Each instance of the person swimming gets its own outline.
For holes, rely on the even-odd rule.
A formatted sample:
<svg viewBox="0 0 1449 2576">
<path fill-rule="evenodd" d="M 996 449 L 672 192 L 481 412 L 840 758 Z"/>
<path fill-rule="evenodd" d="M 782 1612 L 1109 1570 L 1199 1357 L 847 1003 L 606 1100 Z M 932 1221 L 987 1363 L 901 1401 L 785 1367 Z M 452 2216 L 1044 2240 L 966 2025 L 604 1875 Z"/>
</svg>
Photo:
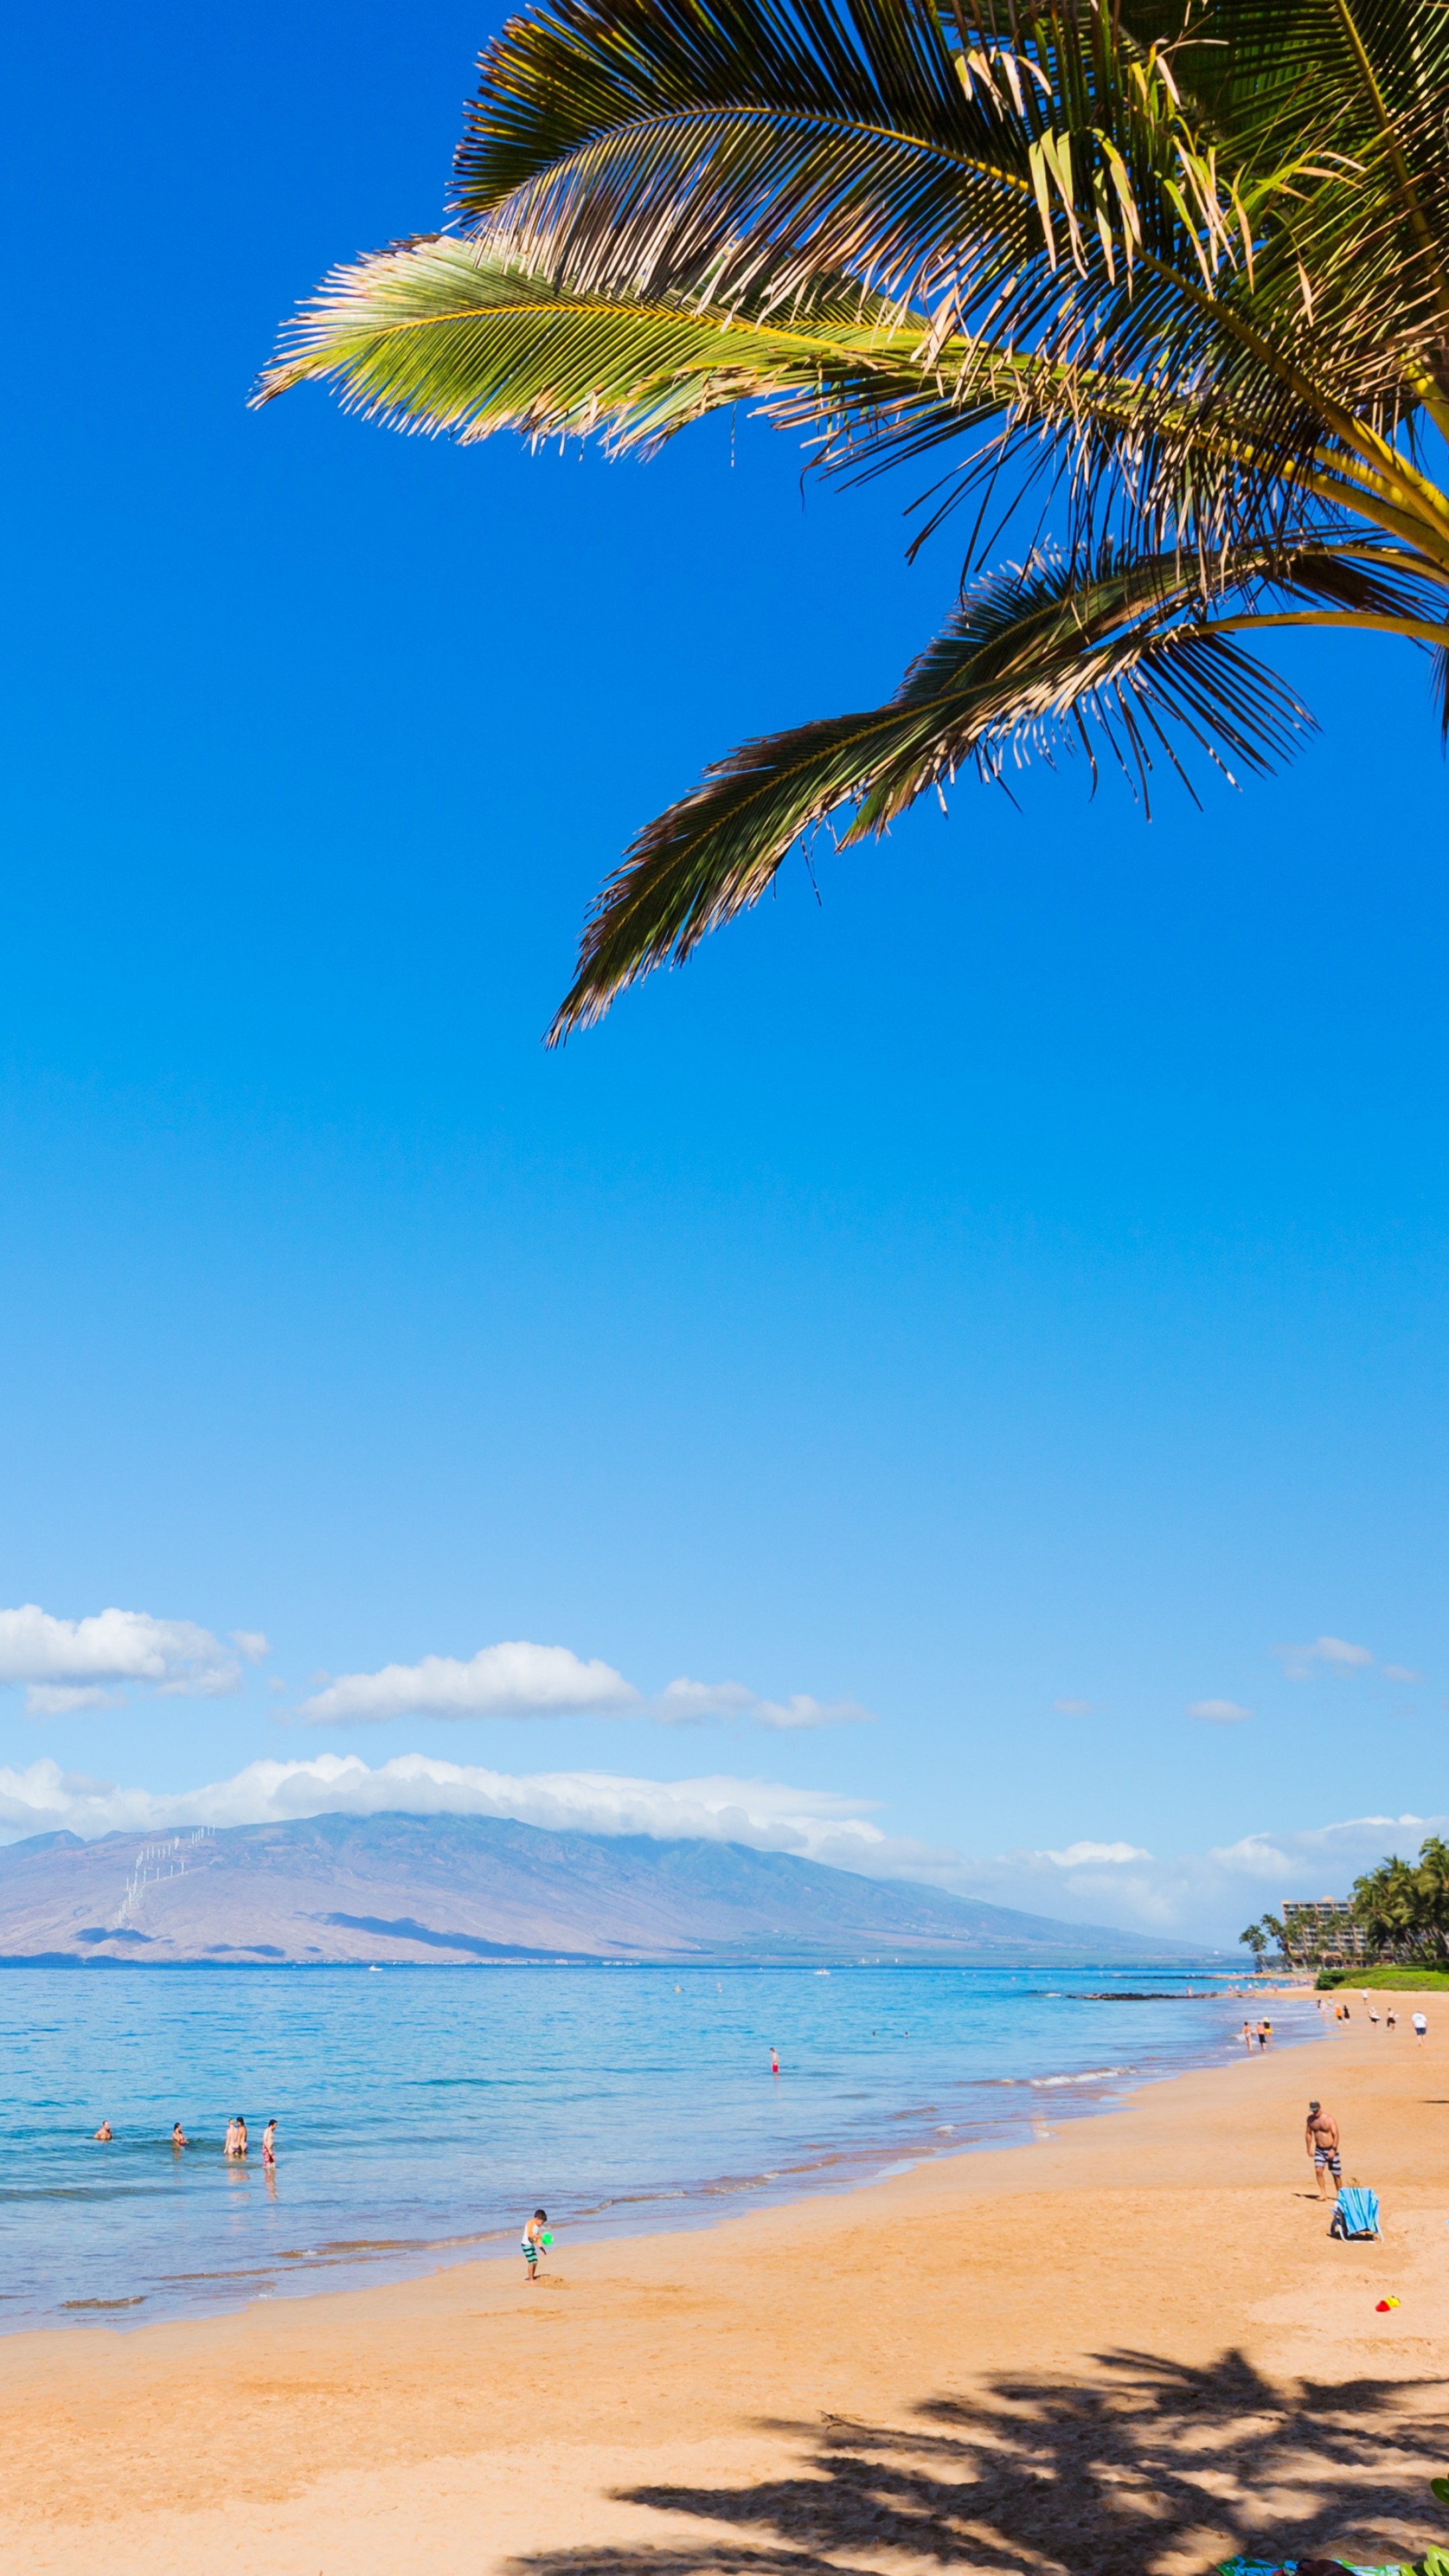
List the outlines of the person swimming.
<svg viewBox="0 0 1449 2576">
<path fill-rule="evenodd" d="M 179 2120 L 172 2125 L 171 2142 L 173 2148 L 185 2148 L 190 2142 Z"/>
<path fill-rule="evenodd" d="M 93 2135 L 94 2142 L 112 2143 L 114 2133 L 107 2117 L 103 2119 L 101 2125 Z"/>
</svg>

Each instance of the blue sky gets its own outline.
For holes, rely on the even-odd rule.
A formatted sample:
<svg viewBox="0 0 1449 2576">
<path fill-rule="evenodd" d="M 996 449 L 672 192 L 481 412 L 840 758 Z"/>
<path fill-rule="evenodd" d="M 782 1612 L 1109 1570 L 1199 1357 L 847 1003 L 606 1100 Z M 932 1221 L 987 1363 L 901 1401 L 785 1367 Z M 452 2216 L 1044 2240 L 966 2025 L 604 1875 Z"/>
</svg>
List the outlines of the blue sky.
<svg viewBox="0 0 1449 2576">
<path fill-rule="evenodd" d="M 90 8 L 18 31 L 7 159 L 21 399 L 4 416 L 10 593 L 1 1135 L 0 1599 L 72 1623 L 109 1607 L 271 1641 L 233 1689 L 174 1691 L 120 1676 L 112 1704 L 28 1715 L 20 1682 L 0 1693 L 0 1759 L 174 1799 L 255 1764 L 410 1755 L 488 1773 L 760 1782 L 749 1829 L 850 1858 L 807 1820 L 869 1810 L 887 1860 L 1047 1910 L 1227 1934 L 1285 1887 L 1332 1890 L 1413 1827 L 1347 1823 L 1440 1813 L 1445 1699 L 1445 778 L 1422 663 L 1407 647 L 1301 646 L 1292 661 L 1324 728 L 1280 781 L 1165 795 L 1150 828 L 1114 781 L 1090 802 L 1080 764 L 918 813 L 881 848 L 784 872 L 777 897 L 555 1056 L 540 1047 L 590 894 L 636 827 L 742 735 L 883 694 L 952 596 L 949 544 L 908 569 L 900 485 L 802 493 L 797 453 L 760 425 L 711 423 L 650 465 L 400 440 L 305 392 L 254 416 L 243 401 L 280 318 L 334 260 L 436 221 L 485 11 L 311 7 L 210 24 L 165 4 L 128 23 Z M 638 1695 L 601 1714 L 308 1723 L 319 1679 L 474 1654 L 509 1639 L 601 1660 Z M 747 1696 L 687 1727 L 659 1721 L 657 1695 L 682 1674 Z M 0 1821 L 118 1813 L 45 1775 Z M 783 1729 L 767 1713 L 799 1694 L 873 1716 Z M 1085 1843 L 1137 1858 L 1042 1861 Z M 1363 1656 L 1282 1654 L 1325 1636 Z"/>
</svg>

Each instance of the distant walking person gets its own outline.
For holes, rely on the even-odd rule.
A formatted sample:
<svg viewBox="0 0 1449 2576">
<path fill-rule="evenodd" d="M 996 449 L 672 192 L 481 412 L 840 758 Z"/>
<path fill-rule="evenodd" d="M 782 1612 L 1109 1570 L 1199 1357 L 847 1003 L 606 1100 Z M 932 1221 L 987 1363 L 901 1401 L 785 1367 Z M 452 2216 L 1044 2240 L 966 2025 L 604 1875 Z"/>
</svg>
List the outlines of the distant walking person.
<svg viewBox="0 0 1449 2576">
<path fill-rule="evenodd" d="M 1397 2025 L 1397 2017 L 1395 2008 L 1391 2000 L 1387 2007 L 1385 2025 L 1387 2030 L 1394 2030 Z"/>
<path fill-rule="evenodd" d="M 538 2261 L 548 2252 L 544 2234 L 547 2217 L 547 2211 L 539 2207 L 525 2227 L 520 2248 L 526 2263 L 528 2280 L 531 2286 L 536 2281 Z"/>
<path fill-rule="evenodd" d="M 1268 2044 L 1269 2024 L 1264 2020 L 1260 2019 L 1256 2027 L 1256 2036 L 1259 2049 L 1264 2050 Z"/>
<path fill-rule="evenodd" d="M 1251 2024 L 1245 2019 L 1242 2025 L 1242 2040 L 1246 2052 L 1251 2053 L 1254 2042 L 1254 2036 Z"/>
<path fill-rule="evenodd" d="M 1427 2035 L 1427 2019 L 1422 2010 L 1416 2010 L 1411 2018 L 1417 2042 L 1422 2043 Z"/>
<path fill-rule="evenodd" d="M 1319 2197 L 1325 2196 L 1325 2175 L 1331 2176 L 1336 2197 L 1341 2176 L 1340 2132 L 1336 2121 L 1316 2099 L 1309 2103 L 1305 2133 L 1306 2149 L 1313 2162 Z"/>
</svg>

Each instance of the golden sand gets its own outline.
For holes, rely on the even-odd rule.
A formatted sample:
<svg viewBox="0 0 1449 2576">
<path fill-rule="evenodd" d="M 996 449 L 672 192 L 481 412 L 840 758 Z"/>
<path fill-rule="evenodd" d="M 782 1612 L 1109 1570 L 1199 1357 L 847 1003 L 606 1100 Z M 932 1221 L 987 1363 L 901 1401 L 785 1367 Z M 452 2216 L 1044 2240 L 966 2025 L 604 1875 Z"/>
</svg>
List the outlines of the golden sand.
<svg viewBox="0 0 1449 2576">
<path fill-rule="evenodd" d="M 1416 2046 L 1402 1996 L 1398 2031 L 1327 2024 L 1323 2041 L 1145 2088 L 1120 2115 L 1077 2121 L 1030 2147 L 944 2160 L 870 2189 L 650 2240 L 561 2246 L 536 2290 L 517 2261 L 485 2260 L 408 2285 L 264 2305 L 212 2322 L 0 2338 L 0 2544 L 6 2570 L 202 2576 L 244 2565 L 270 2576 L 490 2576 L 830 2576 L 830 2570 L 1071 2570 L 1077 2576 L 1204 2570 L 1229 2550 L 1384 2561 L 1449 2534 L 1426 2484 L 1449 2457 L 1449 1997 L 1429 1996 L 1429 2043 Z M 1346 2172 L 1381 2191 L 1386 2234 L 1375 2246 L 1331 2242 L 1301 2137 L 1310 2092 L 1340 2116 Z"/>
</svg>

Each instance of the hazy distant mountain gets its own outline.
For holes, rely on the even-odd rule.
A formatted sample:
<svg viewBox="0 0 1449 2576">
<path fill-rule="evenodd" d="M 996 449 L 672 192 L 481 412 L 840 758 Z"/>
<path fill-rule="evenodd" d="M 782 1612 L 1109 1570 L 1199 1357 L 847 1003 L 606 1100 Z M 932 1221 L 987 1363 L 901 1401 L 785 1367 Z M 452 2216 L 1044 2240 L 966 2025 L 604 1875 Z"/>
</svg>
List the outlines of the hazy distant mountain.
<svg viewBox="0 0 1449 2576">
<path fill-rule="evenodd" d="M 1056 1964 L 1190 1955 L 1186 1945 L 1057 1921 L 734 1844 L 551 1832 L 508 1820 L 392 1814 L 363 1818 L 335 1814 L 160 1840 L 117 1832 L 90 1842 L 59 1832 L 0 1848 L 0 1961 L 208 1964 L 451 1962 L 569 1957 L 687 1960 L 917 1958 Z"/>
</svg>

